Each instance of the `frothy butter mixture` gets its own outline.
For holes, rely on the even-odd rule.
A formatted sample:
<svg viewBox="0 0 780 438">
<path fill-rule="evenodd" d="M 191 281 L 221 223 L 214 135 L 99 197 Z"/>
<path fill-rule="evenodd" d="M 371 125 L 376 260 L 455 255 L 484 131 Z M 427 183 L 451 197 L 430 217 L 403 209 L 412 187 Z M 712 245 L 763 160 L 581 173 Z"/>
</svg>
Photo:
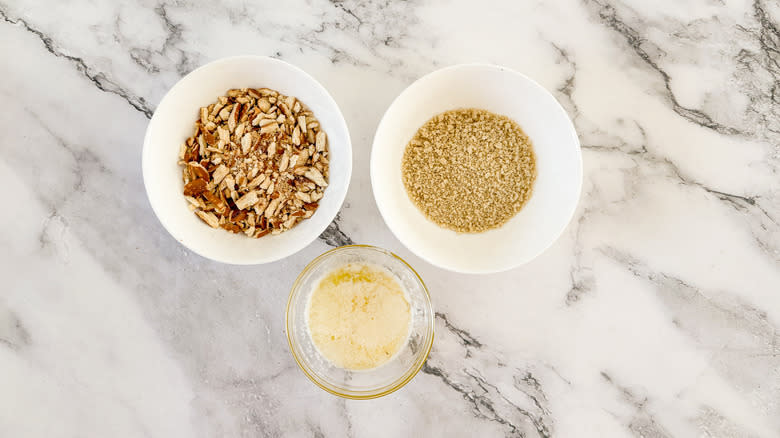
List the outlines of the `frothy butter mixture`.
<svg viewBox="0 0 780 438">
<path fill-rule="evenodd" d="M 308 328 L 315 345 L 322 355 L 338 367 L 355 370 L 374 368 L 388 361 L 404 344 L 409 334 L 410 316 L 410 306 L 402 287 L 392 275 L 380 267 L 368 264 L 347 264 L 330 272 L 316 285 L 309 302 L 307 316 Z"/>
</svg>

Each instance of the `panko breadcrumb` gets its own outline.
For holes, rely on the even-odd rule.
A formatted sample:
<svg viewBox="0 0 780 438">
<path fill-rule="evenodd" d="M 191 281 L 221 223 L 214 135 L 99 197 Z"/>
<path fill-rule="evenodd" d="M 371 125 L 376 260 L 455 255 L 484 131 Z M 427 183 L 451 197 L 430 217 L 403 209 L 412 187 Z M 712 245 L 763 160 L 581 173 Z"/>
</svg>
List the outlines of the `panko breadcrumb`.
<svg viewBox="0 0 780 438">
<path fill-rule="evenodd" d="M 434 116 L 420 128 L 406 147 L 402 163 L 402 176 L 404 185 L 411 200 L 429 219 L 438 225 L 459 232 L 478 233 L 501 226 L 518 213 L 530 198 L 536 175 L 535 157 L 530 140 L 517 123 L 507 117 L 484 110 L 471 108 L 453 110 Z"/>
</svg>

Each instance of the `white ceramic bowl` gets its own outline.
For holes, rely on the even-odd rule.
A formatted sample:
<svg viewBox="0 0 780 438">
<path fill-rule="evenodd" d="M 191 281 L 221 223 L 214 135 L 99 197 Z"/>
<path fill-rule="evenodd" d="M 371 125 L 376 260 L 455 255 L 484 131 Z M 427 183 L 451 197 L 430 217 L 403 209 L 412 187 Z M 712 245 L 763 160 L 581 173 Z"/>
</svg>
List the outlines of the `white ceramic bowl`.
<svg viewBox="0 0 780 438">
<path fill-rule="evenodd" d="M 408 249 L 434 265 L 453 271 L 467 273 L 486 273 L 504 271 L 528 262 L 540 254 L 556 240 L 568 224 L 576 208 L 582 186 L 582 161 L 579 141 L 573 125 L 567 114 L 551 94 L 528 77 L 504 67 L 478 64 L 449 66 L 418 79 L 399 95 L 387 110 L 376 131 L 371 154 L 371 177 L 374 196 L 384 220 L 395 235 Z M 484 109 L 513 118 L 531 139 L 536 157 L 538 173 L 531 198 L 518 214 L 500 228 L 477 234 L 461 234 L 439 227 L 425 217 L 410 200 L 402 183 L 401 162 L 405 147 L 419 127 L 434 115 L 453 109 L 470 107 Z"/>
<path fill-rule="evenodd" d="M 259 264 L 275 261 L 295 253 L 310 243 L 322 233 L 338 213 L 346 194 L 351 175 L 351 143 L 347 126 L 339 107 L 323 86 L 299 68 L 279 60 L 258 56 L 241 56 L 217 60 L 198 68 L 181 79 L 164 97 L 157 108 L 147 128 L 142 155 L 143 178 L 149 200 L 154 211 L 161 223 L 176 240 L 196 253 L 219 262 L 235 264 Z M 191 135 L 199 108 L 214 102 L 229 89 L 244 87 L 267 87 L 297 98 L 307 105 L 319 120 L 328 137 L 330 152 L 330 181 L 318 208 L 311 218 L 301 222 L 293 229 L 275 236 L 269 235 L 257 239 L 209 227 L 188 209 L 182 191 L 181 167 L 177 165 L 179 146 Z"/>
</svg>

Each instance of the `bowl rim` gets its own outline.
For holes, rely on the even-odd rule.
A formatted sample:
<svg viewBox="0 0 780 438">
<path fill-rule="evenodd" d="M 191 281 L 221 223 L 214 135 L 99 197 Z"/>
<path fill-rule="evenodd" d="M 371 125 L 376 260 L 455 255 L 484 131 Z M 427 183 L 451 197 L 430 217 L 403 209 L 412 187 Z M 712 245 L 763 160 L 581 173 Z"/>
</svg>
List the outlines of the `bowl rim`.
<svg viewBox="0 0 780 438">
<path fill-rule="evenodd" d="M 420 77 L 411 83 L 400 92 L 388 106 L 378 124 L 373 138 L 369 162 L 369 170 L 373 196 L 381 217 L 394 236 L 410 251 L 427 262 L 439 268 L 462 274 L 477 274 L 481 275 L 505 272 L 529 263 L 547 251 L 554 243 L 558 241 L 570 223 L 575 214 L 582 195 L 584 173 L 581 145 L 574 123 L 568 113 L 550 91 L 528 76 L 513 69 L 501 65 L 481 62 L 450 65 L 430 72 Z M 514 262 L 497 269 L 468 269 L 458 268 L 450 264 L 435 260 L 409 247 L 406 242 L 387 221 L 386 207 L 382 205 L 375 189 L 377 182 L 374 167 L 377 166 L 375 150 L 379 133 L 387 122 L 387 116 L 390 110 L 396 105 L 400 98 L 408 92 L 410 88 L 429 77 L 453 70 L 465 69 L 463 68 L 486 68 L 510 73 L 538 88 L 551 98 L 557 107 L 566 116 L 572 136 L 576 143 L 576 154 L 579 167 L 579 178 L 577 182 L 577 197 L 570 210 L 564 226 L 553 237 L 546 246 L 540 249 L 531 257 L 526 260 Z"/>
<path fill-rule="evenodd" d="M 157 105 L 154 112 L 147 125 L 143 140 L 141 155 L 141 162 L 142 178 L 147 199 L 157 220 L 171 237 L 178 243 L 194 253 L 209 260 L 224 264 L 240 266 L 257 265 L 272 263 L 291 256 L 300 251 L 317 239 L 338 214 L 345 201 L 352 178 L 352 164 L 353 156 L 351 136 L 348 125 L 339 105 L 324 85 L 311 75 L 299 67 L 284 60 L 262 55 L 235 55 L 216 59 L 200 66 L 178 79 L 176 83 L 167 90 Z M 188 78 L 200 71 L 220 65 L 239 61 L 258 61 L 281 65 L 300 74 L 322 91 L 327 103 L 336 109 L 339 124 L 344 131 L 346 143 L 345 152 L 346 180 L 345 189 L 335 200 L 338 206 L 333 216 L 311 239 L 303 239 L 299 245 L 290 245 L 283 251 L 279 251 L 277 255 L 258 259 L 228 259 L 216 257 L 206 251 L 194 248 L 181 240 L 172 230 L 175 226 L 161 218 L 159 212 L 160 206 L 155 203 L 150 195 L 150 188 L 147 182 L 148 176 L 152 171 L 149 164 L 151 150 L 149 145 L 152 126 L 158 113 L 160 107 L 170 95 L 173 90 L 180 86 Z"/>
<path fill-rule="evenodd" d="M 377 246 L 362 244 L 354 244 L 333 248 L 321 254 L 312 260 L 303 268 L 291 287 L 285 311 L 285 331 L 289 348 L 296 363 L 310 381 L 322 389 L 329 393 L 343 398 L 357 400 L 365 400 L 377 398 L 393 393 L 403 387 L 413 379 L 425 365 L 431 352 L 435 335 L 435 313 L 428 288 L 419 274 L 413 267 L 402 258 L 393 252 Z M 422 286 L 428 309 L 431 315 L 429 328 L 430 336 L 419 364 L 415 366 L 400 379 L 390 384 L 390 388 L 376 393 L 360 394 L 352 394 L 332 389 L 321 383 L 317 376 L 306 369 L 301 358 L 296 353 L 291 333 L 290 311 L 292 302 L 303 276 L 308 272 L 320 261 L 340 251 L 353 248 L 361 248 L 379 251 L 397 259 L 411 271 Z"/>
</svg>

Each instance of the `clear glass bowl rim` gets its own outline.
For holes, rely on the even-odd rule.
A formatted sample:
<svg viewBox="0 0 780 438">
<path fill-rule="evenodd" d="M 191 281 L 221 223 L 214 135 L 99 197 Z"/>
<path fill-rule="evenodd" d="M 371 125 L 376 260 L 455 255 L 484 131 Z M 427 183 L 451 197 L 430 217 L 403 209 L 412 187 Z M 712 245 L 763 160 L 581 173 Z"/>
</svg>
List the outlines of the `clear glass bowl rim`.
<svg viewBox="0 0 780 438">
<path fill-rule="evenodd" d="M 320 388 L 332 394 L 343 398 L 360 400 L 377 398 L 393 393 L 404 386 L 415 377 L 425 364 L 431 351 L 435 334 L 435 314 L 433 310 L 429 291 L 423 280 L 414 268 L 402 258 L 393 252 L 377 246 L 360 244 L 354 244 L 333 248 L 321 254 L 308 263 L 302 270 L 292 285 L 286 307 L 285 316 L 285 329 L 289 347 L 294 359 L 298 366 L 309 379 Z M 363 248 L 380 251 L 398 260 L 414 274 L 422 287 L 430 314 L 430 335 L 429 340 L 424 348 L 424 353 L 422 359 L 411 371 L 406 373 L 386 389 L 375 393 L 353 394 L 348 390 L 339 388 L 335 390 L 323 384 L 317 376 L 309 372 L 296 353 L 295 342 L 291 335 L 290 309 L 293 299 L 296 295 L 302 277 L 319 262 L 337 252 L 354 248 Z"/>
</svg>

